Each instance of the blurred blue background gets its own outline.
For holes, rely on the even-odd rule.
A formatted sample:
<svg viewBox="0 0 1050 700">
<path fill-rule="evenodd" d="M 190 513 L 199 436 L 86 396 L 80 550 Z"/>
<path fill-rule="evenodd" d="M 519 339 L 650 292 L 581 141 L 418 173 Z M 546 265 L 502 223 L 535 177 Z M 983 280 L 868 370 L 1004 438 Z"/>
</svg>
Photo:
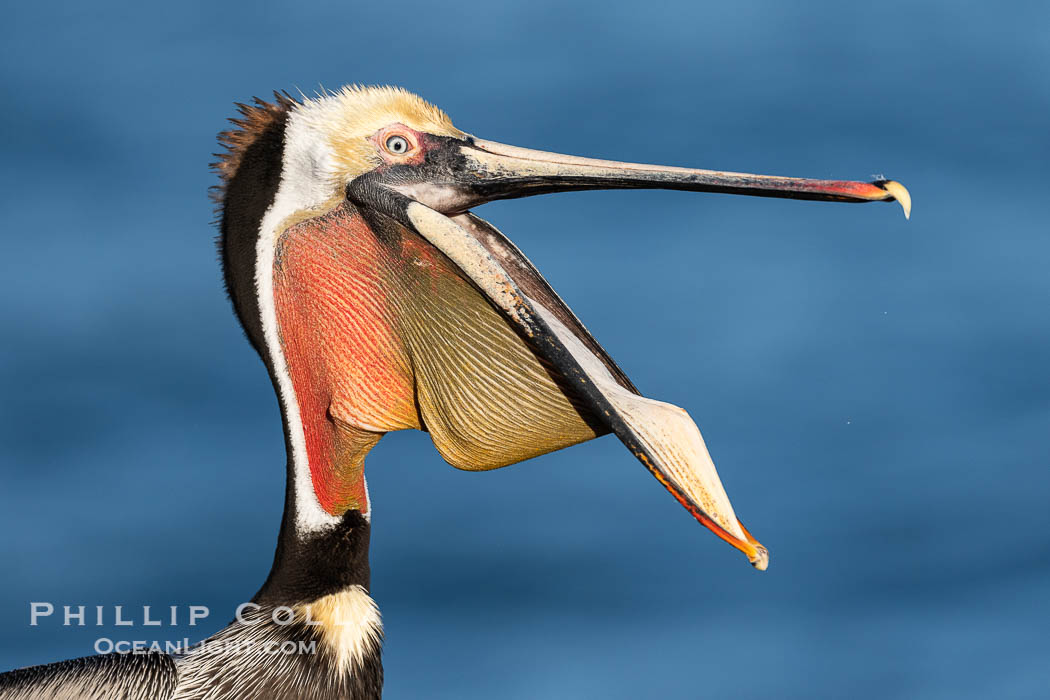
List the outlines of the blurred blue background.
<svg viewBox="0 0 1050 700">
<path fill-rule="evenodd" d="M 284 458 L 277 406 L 262 366 L 243 338 L 223 294 L 213 241 L 209 161 L 234 100 L 353 82 L 400 84 L 443 106 L 458 126 L 479 136 L 525 146 L 617 159 L 816 177 L 901 179 L 916 200 L 910 223 L 895 205 L 852 206 L 667 192 L 585 193 L 492 204 L 481 212 L 518 242 L 645 394 L 686 406 L 702 428 L 739 515 L 773 554 L 765 575 L 692 520 L 612 436 L 500 471 L 473 475 L 447 467 L 422 433 L 388 435 L 368 460 L 374 506 L 373 587 L 385 619 L 388 698 L 682 697 L 793 698 L 1036 698 L 1050 687 L 1048 601 L 1050 586 L 1050 253 L 1045 186 L 1050 149 L 1050 11 L 1045 3 L 983 4 L 887 2 L 851 7 L 830 0 L 810 3 L 526 3 L 313 3 L 15 4 L 0 23 L 3 255 L 0 433 L 0 667 L 9 668 L 91 653 L 95 638 L 198 639 L 221 627 L 269 570 L 283 502 Z M 29 627 L 29 601 L 128 607 L 207 604 L 213 615 L 199 628 Z"/>
</svg>

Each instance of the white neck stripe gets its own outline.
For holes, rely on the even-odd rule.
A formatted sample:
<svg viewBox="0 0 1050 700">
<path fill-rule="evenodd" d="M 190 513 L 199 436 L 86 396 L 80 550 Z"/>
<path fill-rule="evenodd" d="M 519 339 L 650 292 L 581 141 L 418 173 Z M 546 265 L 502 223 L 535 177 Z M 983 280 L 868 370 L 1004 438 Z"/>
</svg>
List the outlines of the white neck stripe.
<svg viewBox="0 0 1050 700">
<path fill-rule="evenodd" d="M 331 196 L 325 171 L 330 158 L 326 140 L 293 110 L 288 115 L 285 131 L 281 181 L 273 202 L 262 219 L 256 247 L 255 286 L 266 348 L 277 380 L 279 395 L 286 417 L 294 471 L 294 484 L 297 531 L 308 532 L 327 529 L 339 522 L 339 518 L 325 511 L 318 500 L 313 486 L 301 413 L 280 341 L 275 303 L 273 272 L 276 245 L 282 224 L 297 212 L 321 206 Z"/>
</svg>

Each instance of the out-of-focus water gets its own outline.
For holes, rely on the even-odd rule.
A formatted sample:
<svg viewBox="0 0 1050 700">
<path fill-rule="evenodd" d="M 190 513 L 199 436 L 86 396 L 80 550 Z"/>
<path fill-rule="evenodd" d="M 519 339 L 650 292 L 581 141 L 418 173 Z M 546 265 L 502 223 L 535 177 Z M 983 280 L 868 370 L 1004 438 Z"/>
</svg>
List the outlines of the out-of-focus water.
<svg viewBox="0 0 1050 700">
<path fill-rule="evenodd" d="M 387 697 L 1037 698 L 1048 693 L 1050 557 L 1050 242 L 1045 185 L 1050 149 L 1050 14 L 1046 4 L 872 3 L 535 3 L 512 8 L 501 3 L 217 3 L 12 5 L 0 26 L 0 190 L 3 218 L 0 440 L 0 668 L 89 654 L 95 639 L 199 639 L 221 626 L 264 579 L 271 560 L 283 498 L 283 444 L 272 389 L 224 300 L 212 239 L 209 160 L 232 103 L 279 88 L 310 90 L 353 82 L 402 84 L 444 107 L 459 127 L 488 139 L 598 157 L 816 177 L 900 179 L 915 196 L 911 222 L 893 205 L 849 206 L 669 192 L 587 193 L 488 205 L 481 211 L 525 250 L 645 394 L 686 406 L 702 428 L 739 515 L 773 554 L 765 575 L 693 521 L 612 436 L 491 474 L 460 473 L 445 465 L 422 433 L 388 435 L 368 460 L 374 506 L 373 590 L 386 618 Z M 30 601 L 112 606 L 208 605 L 213 615 L 196 628 L 92 626 L 29 625 Z"/>
</svg>

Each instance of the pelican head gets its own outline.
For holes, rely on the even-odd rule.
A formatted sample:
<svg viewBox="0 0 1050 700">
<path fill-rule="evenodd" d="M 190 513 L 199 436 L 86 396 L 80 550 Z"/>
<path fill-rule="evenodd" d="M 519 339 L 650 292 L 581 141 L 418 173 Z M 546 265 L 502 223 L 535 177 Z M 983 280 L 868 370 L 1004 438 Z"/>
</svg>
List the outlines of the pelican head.
<svg viewBox="0 0 1050 700">
<path fill-rule="evenodd" d="M 500 467 L 612 432 L 694 517 L 764 570 L 769 555 L 738 521 L 697 427 L 683 409 L 643 396 L 515 245 L 470 210 L 489 201 L 573 190 L 654 188 L 844 202 L 899 201 L 907 216 L 911 201 L 900 183 L 817 180 L 612 162 L 531 150 L 479 139 L 458 129 L 441 110 L 402 89 L 352 87 L 313 98 L 293 99 L 285 95 L 246 107 L 224 139 L 228 149 L 218 163 L 223 257 L 228 288 L 245 330 L 266 364 L 280 399 L 288 446 L 289 498 L 286 520 L 301 536 L 324 529 L 350 509 L 372 514 L 364 474 L 364 456 L 386 431 L 413 428 L 427 430 L 441 455 L 459 469 L 482 470 Z"/>
</svg>

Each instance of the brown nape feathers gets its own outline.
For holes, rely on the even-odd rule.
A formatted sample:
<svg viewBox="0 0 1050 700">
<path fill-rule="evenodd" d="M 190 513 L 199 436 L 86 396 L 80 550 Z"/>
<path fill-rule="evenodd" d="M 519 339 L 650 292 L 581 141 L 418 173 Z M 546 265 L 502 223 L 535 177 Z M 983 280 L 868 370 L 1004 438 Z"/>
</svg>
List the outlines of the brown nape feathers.
<svg viewBox="0 0 1050 700">
<path fill-rule="evenodd" d="M 220 132 L 218 136 L 219 144 L 226 150 L 212 155 L 218 159 L 209 166 L 220 176 L 220 183 L 210 188 L 210 196 L 218 207 L 222 206 L 226 192 L 226 187 L 239 168 L 245 151 L 265 130 L 286 117 L 289 111 L 299 103 L 286 92 L 274 91 L 274 103 L 267 102 L 258 97 L 254 98 L 252 104 L 235 103 L 241 117 L 229 117 L 229 122 L 233 124 L 233 128 Z"/>
</svg>

